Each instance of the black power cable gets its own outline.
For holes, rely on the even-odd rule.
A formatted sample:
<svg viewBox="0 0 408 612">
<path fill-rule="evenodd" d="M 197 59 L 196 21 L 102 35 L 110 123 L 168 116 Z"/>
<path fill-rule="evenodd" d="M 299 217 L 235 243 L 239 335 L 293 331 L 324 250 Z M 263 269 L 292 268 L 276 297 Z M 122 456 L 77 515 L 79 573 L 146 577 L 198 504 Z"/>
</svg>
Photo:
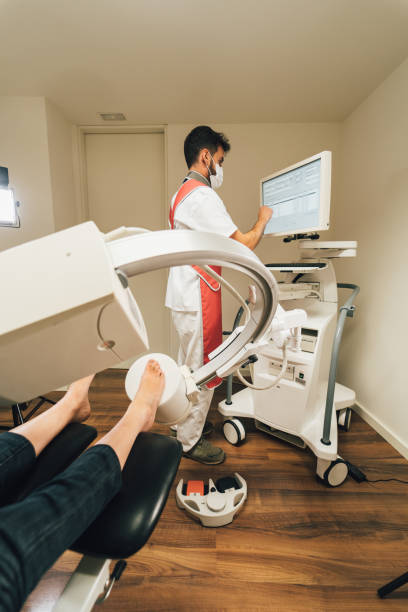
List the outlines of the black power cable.
<svg viewBox="0 0 408 612">
<path fill-rule="evenodd" d="M 404 484 L 408 484 L 408 481 L 402 480 L 397 478 L 377 479 L 370 479 L 356 466 L 347 461 L 346 462 L 350 476 L 358 483 L 363 482 L 373 483 L 395 481 Z"/>
<path fill-rule="evenodd" d="M 369 479 L 365 479 L 370 483 L 385 482 L 393 481 L 405 484 L 408 484 L 408 481 L 406 481 L 396 478 L 389 478 L 387 479 L 377 479 L 373 480 Z"/>
</svg>

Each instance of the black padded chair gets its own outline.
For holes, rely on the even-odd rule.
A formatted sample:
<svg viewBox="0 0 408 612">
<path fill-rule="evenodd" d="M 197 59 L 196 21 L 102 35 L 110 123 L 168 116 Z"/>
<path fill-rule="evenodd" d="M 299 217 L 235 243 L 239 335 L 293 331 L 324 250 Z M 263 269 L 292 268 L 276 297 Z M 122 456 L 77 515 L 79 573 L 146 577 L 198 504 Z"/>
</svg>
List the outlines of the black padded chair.
<svg viewBox="0 0 408 612">
<path fill-rule="evenodd" d="M 71 548 L 75 551 L 83 554 L 106 558 L 117 559 L 126 558 L 136 553 L 148 540 L 163 510 L 181 458 L 182 450 L 180 443 L 174 438 L 149 432 L 139 434 L 123 469 L 121 490 L 105 508 L 101 514 Z"/>
<path fill-rule="evenodd" d="M 94 602 L 102 601 L 108 597 L 114 584 L 120 577 L 126 566 L 124 559 L 136 553 L 146 543 L 154 529 L 165 505 L 182 456 L 182 445 L 174 438 L 149 432 L 139 434 L 123 469 L 121 490 L 105 508 L 99 516 L 70 548 L 84 555 L 56 605 L 53 612 L 70 612 L 75 609 L 84 612 L 92 609 Z M 118 559 L 111 573 L 109 567 L 113 559 Z"/>
<path fill-rule="evenodd" d="M 84 555 L 54 610 L 91 610 L 99 594 L 104 591 L 103 599 L 108 596 L 112 587 L 126 566 L 124 559 L 136 553 L 147 541 L 154 529 L 165 505 L 182 456 L 182 445 L 174 438 L 148 432 L 139 434 L 132 448 L 123 470 L 121 489 L 97 518 L 70 548 Z M 10 491 L 4 504 L 22 500 L 32 491 L 66 468 L 92 441 L 98 435 L 94 428 L 84 424 L 73 424 L 67 426 L 41 453 L 34 468 L 23 484 Z M 111 574 L 108 570 L 112 559 L 120 559 Z"/>
</svg>

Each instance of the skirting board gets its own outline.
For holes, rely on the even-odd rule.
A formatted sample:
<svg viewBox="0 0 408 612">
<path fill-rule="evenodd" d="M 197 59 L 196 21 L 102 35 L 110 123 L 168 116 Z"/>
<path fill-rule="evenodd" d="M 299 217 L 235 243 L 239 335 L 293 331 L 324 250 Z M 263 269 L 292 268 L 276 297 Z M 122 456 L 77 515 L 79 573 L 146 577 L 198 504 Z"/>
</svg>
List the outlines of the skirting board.
<svg viewBox="0 0 408 612">
<path fill-rule="evenodd" d="M 363 420 L 373 427 L 374 430 L 378 433 L 398 451 L 404 458 L 408 459 L 408 445 L 404 442 L 384 425 L 384 424 L 373 415 L 359 402 L 355 402 L 353 409 L 356 413 L 360 415 Z"/>
</svg>

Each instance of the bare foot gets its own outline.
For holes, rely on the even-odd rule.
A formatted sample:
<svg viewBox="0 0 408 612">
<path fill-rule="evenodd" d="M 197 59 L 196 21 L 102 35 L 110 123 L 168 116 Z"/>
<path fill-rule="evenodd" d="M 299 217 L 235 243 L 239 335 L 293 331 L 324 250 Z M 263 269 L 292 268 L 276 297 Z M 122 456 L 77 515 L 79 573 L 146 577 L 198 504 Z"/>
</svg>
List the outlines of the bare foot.
<svg viewBox="0 0 408 612">
<path fill-rule="evenodd" d="M 89 388 L 94 377 L 94 374 L 91 375 L 78 380 L 71 384 L 67 392 L 66 397 L 71 399 L 73 402 L 73 413 L 71 422 L 83 422 L 89 417 L 91 410 L 88 395 Z"/>
<path fill-rule="evenodd" d="M 164 389 L 165 379 L 164 374 L 158 362 L 154 360 L 149 360 L 146 365 L 145 369 L 140 382 L 139 388 L 129 407 L 136 409 L 139 413 L 143 415 L 145 422 L 142 429 L 144 431 L 150 429 L 154 421 L 156 411 Z"/>
</svg>

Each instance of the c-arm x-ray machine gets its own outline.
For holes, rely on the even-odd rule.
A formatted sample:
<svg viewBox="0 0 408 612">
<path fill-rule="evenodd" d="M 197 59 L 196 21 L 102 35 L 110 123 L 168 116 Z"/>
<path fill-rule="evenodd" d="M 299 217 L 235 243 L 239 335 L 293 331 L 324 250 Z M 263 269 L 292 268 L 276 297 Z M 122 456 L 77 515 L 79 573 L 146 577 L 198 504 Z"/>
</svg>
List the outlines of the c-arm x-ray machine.
<svg viewBox="0 0 408 612">
<path fill-rule="evenodd" d="M 256 288 L 257 298 L 245 327 L 215 350 L 211 361 L 192 373 L 187 386 L 193 395 L 193 388 L 206 382 L 215 376 L 226 376 L 255 351 L 255 347 L 270 326 L 278 304 L 277 283 L 272 275 L 252 252 L 241 244 L 218 235 L 186 231 L 141 232 L 137 230 L 122 230 L 120 238 L 117 234 L 104 236 L 91 221 L 8 250 L 0 254 L 0 271 L 3 289 L 0 323 L 0 405 L 23 402 L 49 390 L 58 388 L 92 372 L 97 372 L 148 350 L 148 340 L 143 318 L 127 283 L 127 277 L 153 270 L 191 263 L 199 266 L 222 265 L 243 272 Z M 26 304 L 30 295 L 30 307 Z"/>
<path fill-rule="evenodd" d="M 91 221 L 0 253 L 0 271 L 3 287 L 0 322 L 0 406 L 23 402 L 93 372 L 97 372 L 148 350 L 148 340 L 143 318 L 128 285 L 128 278 L 141 273 L 173 266 L 195 264 L 214 274 L 209 266 L 220 265 L 244 273 L 255 288 L 250 306 L 224 279 L 216 277 L 241 303 L 245 310 L 245 321 L 210 356 L 210 361 L 193 372 L 164 355 L 160 363 L 168 378 L 156 419 L 163 423 L 180 422 L 187 414 L 199 387 L 215 377 L 226 378 L 236 372 L 248 388 L 231 397 L 230 386 L 227 398 L 219 408 L 225 420 L 224 433 L 231 443 L 239 442 L 246 435 L 237 417 L 253 417 L 259 428 L 311 449 L 317 457 L 317 474 L 333 487 L 341 484 L 347 475 L 346 463 L 337 455 L 337 426 L 334 408 L 341 411 L 344 420 L 355 398 L 354 392 L 334 382 L 342 328 L 337 327 L 337 287 L 332 258 L 356 255 L 356 243 L 322 243 L 309 234 L 295 234 L 294 238 L 306 238 L 299 242 L 301 257 L 299 262 L 264 266 L 254 253 L 238 242 L 218 235 L 184 230 L 151 232 L 136 228 L 121 228 L 104 236 Z M 261 204 L 271 206 L 274 212 L 265 234 L 287 236 L 289 230 L 303 232 L 329 228 L 331 153 L 323 152 L 261 180 Z M 126 385 L 127 393 L 134 394 L 145 358 L 131 367 Z M 239 366 L 252 361 L 252 384 L 240 377 Z M 339 323 L 344 324 L 344 316 L 354 314 L 351 304 L 341 312 Z M 272 272 L 285 272 L 285 282 L 277 283 Z"/>
<path fill-rule="evenodd" d="M 220 411 L 231 424 L 231 417 L 253 417 L 261 429 L 282 431 L 308 445 L 318 458 L 317 474 L 321 477 L 335 463 L 337 473 L 344 464 L 337 456 L 337 428 L 332 409 L 325 411 L 331 350 L 337 318 L 337 287 L 330 257 L 354 254 L 355 250 L 338 244 L 336 248 L 308 240 L 302 243 L 303 262 L 290 269 L 290 264 L 273 266 L 274 270 L 285 271 L 290 281 L 279 285 L 270 270 L 262 264 L 255 254 L 237 242 L 217 235 L 186 231 L 149 232 L 124 228 L 104 236 L 91 221 L 0 253 L 0 270 L 6 299 L 2 301 L 0 323 L 0 406 L 29 400 L 50 390 L 58 388 L 90 373 L 103 370 L 119 362 L 147 351 L 148 341 L 143 318 L 128 285 L 128 277 L 160 268 L 191 263 L 199 266 L 222 265 L 243 272 L 255 287 L 256 301 L 247 309 L 245 325 L 239 327 L 212 353 L 210 361 L 194 372 L 176 366 L 169 357 L 161 366 L 171 369 L 158 413 L 158 421 L 175 423 L 186 414 L 198 388 L 214 376 L 227 377 L 255 355 L 259 358 L 253 367 L 253 386 L 234 396 L 232 406 L 228 401 L 220 404 Z M 352 405 L 355 394 L 336 384 L 334 401 L 337 408 Z M 293 277 L 302 269 L 305 275 L 302 283 L 292 284 Z M 323 423 L 331 444 L 322 443 Z M 289 310 L 277 309 L 279 299 Z M 328 482 L 333 485 L 340 484 L 338 477 Z M 284 345 L 286 350 L 285 361 L 280 357 Z M 293 298 L 299 308 L 293 309 L 290 302 Z M 343 467 L 341 482 L 347 477 Z M 240 424 L 233 420 L 234 430 Z M 32 297 L 27 308 L 27 296 Z"/>
</svg>

